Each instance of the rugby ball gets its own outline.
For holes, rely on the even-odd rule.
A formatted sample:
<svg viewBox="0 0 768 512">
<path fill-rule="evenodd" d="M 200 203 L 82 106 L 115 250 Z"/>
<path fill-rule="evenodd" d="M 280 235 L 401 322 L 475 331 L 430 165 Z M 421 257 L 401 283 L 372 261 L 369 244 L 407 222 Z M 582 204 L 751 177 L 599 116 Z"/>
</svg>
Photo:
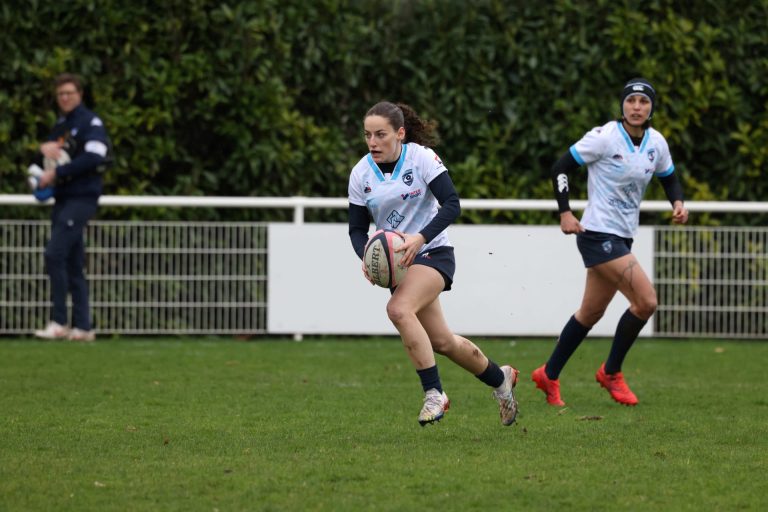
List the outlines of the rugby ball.
<svg viewBox="0 0 768 512">
<path fill-rule="evenodd" d="M 36 163 L 29 166 L 27 173 L 27 182 L 35 198 L 39 201 L 44 202 L 54 196 L 54 187 L 50 186 L 43 188 L 39 188 L 39 180 L 44 171 Z"/>
<path fill-rule="evenodd" d="M 364 264 L 368 275 L 376 285 L 386 288 L 394 288 L 402 282 L 408 268 L 400 265 L 404 252 L 395 252 L 404 242 L 404 238 L 396 232 L 391 230 L 378 230 L 369 238 L 364 251 Z"/>
</svg>

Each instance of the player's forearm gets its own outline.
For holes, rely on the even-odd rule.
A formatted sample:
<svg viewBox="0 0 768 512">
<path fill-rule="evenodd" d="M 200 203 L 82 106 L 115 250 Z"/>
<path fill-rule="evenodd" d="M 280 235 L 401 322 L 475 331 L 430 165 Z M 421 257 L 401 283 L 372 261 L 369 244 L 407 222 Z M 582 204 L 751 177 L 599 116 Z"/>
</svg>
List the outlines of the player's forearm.
<svg viewBox="0 0 768 512">
<path fill-rule="evenodd" d="M 569 190 L 568 175 L 580 167 L 570 152 L 566 152 L 560 159 L 555 162 L 551 169 L 550 174 L 553 186 L 554 194 L 558 204 L 558 211 L 562 213 L 570 210 L 569 197 Z"/>
</svg>

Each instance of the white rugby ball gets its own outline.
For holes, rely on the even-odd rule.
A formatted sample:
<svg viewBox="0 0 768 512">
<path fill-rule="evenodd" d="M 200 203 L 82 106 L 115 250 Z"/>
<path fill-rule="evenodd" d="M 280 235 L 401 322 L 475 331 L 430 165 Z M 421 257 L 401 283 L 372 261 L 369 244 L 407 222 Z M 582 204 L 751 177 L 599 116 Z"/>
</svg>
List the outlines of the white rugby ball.
<svg viewBox="0 0 768 512">
<path fill-rule="evenodd" d="M 376 285 L 386 288 L 394 288 L 402 282 L 408 268 L 400 265 L 405 252 L 395 252 L 404 242 L 404 238 L 396 232 L 391 230 L 378 230 L 369 238 L 364 251 L 364 262 L 368 275 Z"/>
</svg>

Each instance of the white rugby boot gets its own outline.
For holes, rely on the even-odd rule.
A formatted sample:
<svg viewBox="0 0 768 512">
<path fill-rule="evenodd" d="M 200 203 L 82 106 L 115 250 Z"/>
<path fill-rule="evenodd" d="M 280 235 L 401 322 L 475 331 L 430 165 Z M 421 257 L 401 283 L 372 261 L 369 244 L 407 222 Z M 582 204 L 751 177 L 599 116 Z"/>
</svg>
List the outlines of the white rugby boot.
<svg viewBox="0 0 768 512">
<path fill-rule="evenodd" d="M 499 408 L 500 418 L 503 425 L 508 426 L 515 422 L 518 411 L 518 403 L 514 395 L 514 391 L 518 378 L 519 371 L 508 365 L 500 367 L 505 376 L 503 384 L 493 391 L 493 396 L 499 404 Z"/>
<path fill-rule="evenodd" d="M 66 339 L 69 334 L 69 329 L 65 326 L 61 325 L 54 321 L 50 321 L 45 329 L 40 330 L 36 330 L 34 333 L 35 337 L 43 339 L 53 340 L 54 339 Z"/>
<path fill-rule="evenodd" d="M 426 391 L 424 399 L 424 403 L 418 418 L 419 423 L 422 426 L 436 422 L 441 420 L 444 415 L 444 412 L 448 410 L 450 405 L 450 402 L 447 396 L 444 392 L 440 393 L 437 389 L 433 388 Z"/>
</svg>

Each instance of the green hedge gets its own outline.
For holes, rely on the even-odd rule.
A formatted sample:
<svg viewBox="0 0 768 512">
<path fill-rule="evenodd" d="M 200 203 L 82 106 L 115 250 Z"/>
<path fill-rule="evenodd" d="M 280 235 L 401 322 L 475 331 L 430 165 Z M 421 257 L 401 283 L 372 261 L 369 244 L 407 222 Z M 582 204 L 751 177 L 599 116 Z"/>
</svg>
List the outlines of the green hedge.
<svg viewBox="0 0 768 512">
<path fill-rule="evenodd" d="M 437 148 L 464 198 L 551 198 L 547 173 L 553 161 L 587 130 L 618 115 L 618 95 L 623 82 L 635 75 L 647 76 L 658 88 L 659 100 L 654 126 L 667 136 L 690 200 L 762 200 L 768 196 L 762 173 L 768 163 L 768 1 L 656 1 L 556 0 L 551 2 L 418 0 L 260 0 L 224 4 L 199 0 L 125 3 L 105 0 L 71 0 L 67 2 L 13 2 L 0 7 L 2 65 L 0 69 L 0 193 L 24 193 L 23 173 L 39 141 L 54 121 L 50 82 L 61 71 L 79 72 L 89 84 L 88 98 L 104 119 L 116 145 L 117 164 L 106 177 L 107 194 L 291 196 L 345 196 L 349 169 L 366 151 L 361 132 L 361 118 L 369 106 L 380 99 L 405 101 L 439 124 L 443 144 Z M 552 222 L 551 213 L 466 212 L 464 221 Z M 156 212 L 162 216 L 259 217 L 259 211 Z M 573 179 L 575 196 L 584 197 L 586 180 Z M 653 186 L 649 197 L 664 198 L 661 187 Z M 140 214 L 114 210 L 101 217 Z M 325 216 L 343 218 L 343 212 L 323 212 Z"/>
</svg>

